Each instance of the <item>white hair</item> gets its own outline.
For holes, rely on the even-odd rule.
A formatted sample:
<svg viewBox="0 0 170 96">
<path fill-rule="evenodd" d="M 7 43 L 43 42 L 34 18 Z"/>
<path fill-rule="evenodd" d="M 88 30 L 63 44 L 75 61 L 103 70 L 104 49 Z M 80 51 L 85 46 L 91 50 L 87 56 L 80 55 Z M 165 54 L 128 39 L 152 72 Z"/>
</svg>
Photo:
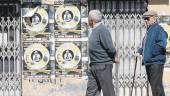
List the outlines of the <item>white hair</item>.
<svg viewBox="0 0 170 96">
<path fill-rule="evenodd" d="M 101 22 L 102 18 L 102 13 L 98 10 L 91 10 L 89 13 L 89 18 L 95 21 L 96 23 Z"/>
</svg>

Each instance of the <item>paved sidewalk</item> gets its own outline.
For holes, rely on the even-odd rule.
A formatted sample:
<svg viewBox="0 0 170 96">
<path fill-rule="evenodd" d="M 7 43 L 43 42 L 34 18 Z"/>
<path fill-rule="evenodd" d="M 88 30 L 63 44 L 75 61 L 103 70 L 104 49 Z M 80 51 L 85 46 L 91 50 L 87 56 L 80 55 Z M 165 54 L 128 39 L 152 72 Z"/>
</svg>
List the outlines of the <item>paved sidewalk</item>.
<svg viewBox="0 0 170 96">
<path fill-rule="evenodd" d="M 170 68 L 165 68 L 164 71 L 163 81 L 165 90 L 166 96 L 170 96 Z"/>
<path fill-rule="evenodd" d="M 30 82 L 27 80 L 23 80 L 23 96 L 85 96 L 85 95 L 87 80 L 85 79 L 74 77 L 76 78 L 72 77 L 65 77 L 61 78 L 58 78 L 56 84 L 51 84 L 47 82 L 41 83 L 39 81 L 39 83 L 35 81 L 34 82 L 30 81 Z M 170 96 L 170 68 L 165 68 L 163 81 L 164 83 L 164 85 L 166 96 Z M 124 94 L 120 93 L 120 96 L 124 96 L 122 95 Z M 140 92 L 139 93 L 140 95 L 136 95 L 138 96 L 142 96 L 141 95 Z M 151 94 L 150 92 L 150 96 L 152 96 Z M 128 96 L 128 95 L 129 94 L 125 95 Z M 121 92 L 123 91 L 119 91 Z"/>
</svg>

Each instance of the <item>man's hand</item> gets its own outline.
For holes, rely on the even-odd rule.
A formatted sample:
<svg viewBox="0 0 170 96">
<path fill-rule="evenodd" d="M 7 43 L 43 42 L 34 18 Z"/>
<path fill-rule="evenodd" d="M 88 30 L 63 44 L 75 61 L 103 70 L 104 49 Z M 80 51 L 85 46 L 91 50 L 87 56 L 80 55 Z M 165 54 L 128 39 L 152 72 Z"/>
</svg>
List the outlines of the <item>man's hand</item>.
<svg viewBox="0 0 170 96">
<path fill-rule="evenodd" d="M 120 62 L 120 58 L 116 57 L 115 58 L 114 62 L 117 64 L 121 63 Z"/>
<path fill-rule="evenodd" d="M 140 53 L 135 53 L 135 57 L 141 57 Z"/>
<path fill-rule="evenodd" d="M 120 58 L 118 52 L 116 52 L 114 60 L 114 63 L 119 64 L 120 62 Z"/>
</svg>

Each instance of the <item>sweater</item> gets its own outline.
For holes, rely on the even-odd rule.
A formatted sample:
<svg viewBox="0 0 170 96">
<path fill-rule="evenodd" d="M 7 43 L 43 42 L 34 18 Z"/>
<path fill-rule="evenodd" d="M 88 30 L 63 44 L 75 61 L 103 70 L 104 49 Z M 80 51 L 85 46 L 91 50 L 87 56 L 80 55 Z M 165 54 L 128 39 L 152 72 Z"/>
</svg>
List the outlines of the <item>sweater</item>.
<svg viewBox="0 0 170 96">
<path fill-rule="evenodd" d="M 90 63 L 93 64 L 113 64 L 113 60 L 115 56 L 116 51 L 114 47 L 113 48 L 113 44 L 110 32 L 107 29 L 104 25 L 101 24 L 99 25 L 95 28 L 93 29 L 91 34 L 89 38 L 89 49 Z"/>
</svg>

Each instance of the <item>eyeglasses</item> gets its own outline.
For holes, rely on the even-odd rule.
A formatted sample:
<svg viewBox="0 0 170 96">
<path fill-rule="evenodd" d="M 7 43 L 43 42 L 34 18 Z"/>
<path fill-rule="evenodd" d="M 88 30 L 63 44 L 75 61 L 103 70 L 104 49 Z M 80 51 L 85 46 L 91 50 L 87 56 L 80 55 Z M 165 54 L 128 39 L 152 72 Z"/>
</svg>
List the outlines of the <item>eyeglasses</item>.
<svg viewBox="0 0 170 96">
<path fill-rule="evenodd" d="M 149 21 L 150 17 L 143 17 L 143 19 Z"/>
</svg>

